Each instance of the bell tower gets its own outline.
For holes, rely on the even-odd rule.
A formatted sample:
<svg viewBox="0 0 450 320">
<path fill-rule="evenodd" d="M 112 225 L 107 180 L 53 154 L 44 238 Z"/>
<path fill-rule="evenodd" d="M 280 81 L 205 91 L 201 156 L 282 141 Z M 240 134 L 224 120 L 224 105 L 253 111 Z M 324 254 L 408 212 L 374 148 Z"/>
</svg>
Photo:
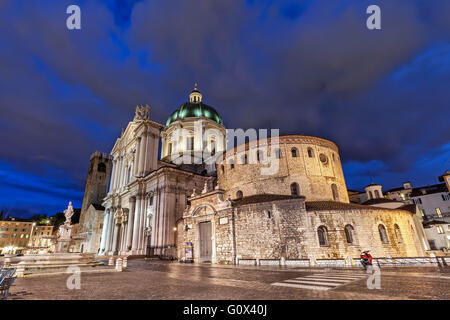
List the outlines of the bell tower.
<svg viewBox="0 0 450 320">
<path fill-rule="evenodd" d="M 96 204 L 101 205 L 103 201 L 107 194 L 112 162 L 109 156 L 108 157 L 105 153 L 101 153 L 97 151 L 92 154 L 90 158 L 88 174 L 87 176 L 85 190 L 80 218 L 81 219 L 88 208 L 92 204 Z"/>
</svg>

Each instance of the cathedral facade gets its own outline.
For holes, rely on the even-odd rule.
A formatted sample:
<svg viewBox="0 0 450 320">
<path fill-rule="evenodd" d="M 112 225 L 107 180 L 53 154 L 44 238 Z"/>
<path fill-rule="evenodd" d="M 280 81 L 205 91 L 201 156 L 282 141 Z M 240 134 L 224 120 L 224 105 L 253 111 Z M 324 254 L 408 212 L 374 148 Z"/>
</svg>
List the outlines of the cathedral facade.
<svg viewBox="0 0 450 320">
<path fill-rule="evenodd" d="M 103 202 L 105 208 L 100 250 L 102 255 L 156 255 L 199 262 L 230 263 L 248 259 L 264 260 L 333 259 L 358 256 L 362 250 L 371 250 L 374 256 L 410 257 L 424 255 L 425 251 L 414 213 L 403 208 L 394 210 L 353 204 L 349 202 L 338 146 L 332 141 L 312 136 L 292 135 L 261 138 L 229 147 L 230 138 L 219 114 L 214 108 L 203 103 L 202 95 L 196 88 L 190 93 L 189 101 L 183 104 L 170 115 L 165 125 L 150 120 L 150 107 L 137 107 L 135 116 L 115 144 L 111 152 L 113 163 L 109 191 Z M 158 156 L 160 141 L 162 146 L 160 160 Z M 268 173 L 263 172 L 269 167 L 276 168 Z"/>
</svg>

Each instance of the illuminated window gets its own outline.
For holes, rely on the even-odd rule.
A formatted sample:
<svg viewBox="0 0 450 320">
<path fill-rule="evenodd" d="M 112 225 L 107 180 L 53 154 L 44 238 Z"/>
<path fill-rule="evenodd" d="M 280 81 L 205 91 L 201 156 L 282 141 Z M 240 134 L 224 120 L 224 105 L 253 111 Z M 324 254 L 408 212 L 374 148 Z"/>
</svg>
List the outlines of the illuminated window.
<svg viewBox="0 0 450 320">
<path fill-rule="evenodd" d="M 437 226 L 437 232 L 440 234 L 444 234 L 444 230 L 442 226 Z"/>
<path fill-rule="evenodd" d="M 440 208 L 436 208 L 436 212 L 438 217 L 442 218 L 443 217 L 441 212 Z"/>
</svg>

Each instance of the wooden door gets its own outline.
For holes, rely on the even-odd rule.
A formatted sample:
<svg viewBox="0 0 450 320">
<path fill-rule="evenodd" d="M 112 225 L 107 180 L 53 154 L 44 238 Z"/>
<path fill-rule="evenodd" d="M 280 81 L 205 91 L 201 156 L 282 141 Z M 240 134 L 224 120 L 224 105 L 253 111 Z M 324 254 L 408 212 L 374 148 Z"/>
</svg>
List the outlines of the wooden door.
<svg viewBox="0 0 450 320">
<path fill-rule="evenodd" d="M 212 253 L 211 226 L 211 222 L 204 222 L 199 224 L 200 240 L 200 261 L 203 262 L 211 262 Z"/>
</svg>

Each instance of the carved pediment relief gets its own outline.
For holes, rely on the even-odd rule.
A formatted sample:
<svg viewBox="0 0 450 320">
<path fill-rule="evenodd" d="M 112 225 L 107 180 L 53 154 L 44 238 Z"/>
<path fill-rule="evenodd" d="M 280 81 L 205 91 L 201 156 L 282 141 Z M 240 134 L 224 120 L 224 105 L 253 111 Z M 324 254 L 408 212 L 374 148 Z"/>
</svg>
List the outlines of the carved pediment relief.
<svg viewBox="0 0 450 320">
<path fill-rule="evenodd" d="M 211 205 L 207 204 L 202 204 L 198 206 L 192 211 L 192 216 L 202 216 L 206 215 L 215 214 L 216 212 L 216 210 Z"/>
</svg>

